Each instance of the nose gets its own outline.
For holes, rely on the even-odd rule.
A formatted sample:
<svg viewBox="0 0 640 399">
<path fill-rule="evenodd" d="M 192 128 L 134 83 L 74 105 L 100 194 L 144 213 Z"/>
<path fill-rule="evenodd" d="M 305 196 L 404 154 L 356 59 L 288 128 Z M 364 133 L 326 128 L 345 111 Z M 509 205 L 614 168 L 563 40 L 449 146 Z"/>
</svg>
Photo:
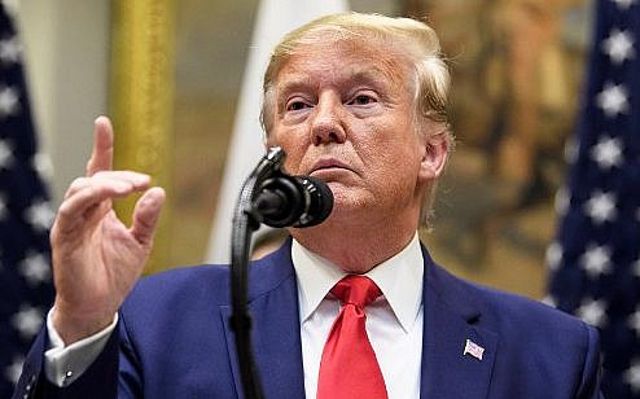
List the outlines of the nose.
<svg viewBox="0 0 640 399">
<path fill-rule="evenodd" d="M 322 144 L 337 143 L 343 143 L 346 138 L 346 133 L 343 125 L 344 119 L 342 113 L 342 104 L 340 98 L 336 95 L 332 93 L 327 93 L 319 98 L 312 121 L 311 130 L 311 140 L 313 144 L 317 146 Z"/>
</svg>

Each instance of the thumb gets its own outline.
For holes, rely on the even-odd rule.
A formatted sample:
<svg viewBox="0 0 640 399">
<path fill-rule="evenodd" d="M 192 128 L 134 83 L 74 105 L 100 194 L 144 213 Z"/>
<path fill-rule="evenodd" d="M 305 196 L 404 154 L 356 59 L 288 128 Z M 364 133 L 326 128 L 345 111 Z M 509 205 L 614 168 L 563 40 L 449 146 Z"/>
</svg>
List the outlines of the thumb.
<svg viewBox="0 0 640 399">
<path fill-rule="evenodd" d="M 165 191 L 159 187 L 153 187 L 145 192 L 141 198 L 137 201 L 133 215 L 133 223 L 131 227 L 131 233 L 138 242 L 143 245 L 148 245 L 152 242 L 160 212 L 166 196 Z"/>
</svg>

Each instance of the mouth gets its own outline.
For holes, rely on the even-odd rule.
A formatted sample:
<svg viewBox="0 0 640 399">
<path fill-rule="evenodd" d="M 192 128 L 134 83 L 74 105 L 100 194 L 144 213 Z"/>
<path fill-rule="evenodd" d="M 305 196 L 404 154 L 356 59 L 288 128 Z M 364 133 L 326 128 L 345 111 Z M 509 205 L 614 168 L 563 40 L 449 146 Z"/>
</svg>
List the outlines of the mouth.
<svg viewBox="0 0 640 399">
<path fill-rule="evenodd" d="M 312 176 L 317 175 L 336 172 L 345 171 L 354 172 L 346 163 L 334 158 L 324 158 L 319 160 L 315 163 L 311 169 L 309 174 Z"/>
</svg>

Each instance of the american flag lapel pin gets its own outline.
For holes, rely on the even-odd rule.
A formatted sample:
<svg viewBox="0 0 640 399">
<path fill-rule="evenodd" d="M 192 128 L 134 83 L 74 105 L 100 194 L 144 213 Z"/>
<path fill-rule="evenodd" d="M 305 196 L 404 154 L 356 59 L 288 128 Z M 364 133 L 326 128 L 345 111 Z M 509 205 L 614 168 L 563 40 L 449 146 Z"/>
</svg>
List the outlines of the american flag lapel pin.
<svg viewBox="0 0 640 399">
<path fill-rule="evenodd" d="M 465 345 L 463 356 L 468 355 L 470 355 L 475 358 L 479 360 L 482 360 L 485 349 L 481 346 L 469 339 L 467 339 Z"/>
</svg>

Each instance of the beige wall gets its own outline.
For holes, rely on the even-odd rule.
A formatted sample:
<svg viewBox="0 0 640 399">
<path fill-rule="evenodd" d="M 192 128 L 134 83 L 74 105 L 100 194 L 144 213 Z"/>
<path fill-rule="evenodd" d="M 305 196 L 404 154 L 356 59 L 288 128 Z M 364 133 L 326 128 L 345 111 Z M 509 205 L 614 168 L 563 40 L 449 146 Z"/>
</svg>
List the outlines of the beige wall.
<svg viewBox="0 0 640 399">
<path fill-rule="evenodd" d="M 82 173 L 91 145 L 92 120 L 99 114 L 106 112 L 107 103 L 109 39 L 109 0 L 21 0 L 17 5 L 19 27 L 25 49 L 25 56 L 33 110 L 40 136 L 42 148 L 50 156 L 54 169 L 51 183 L 55 202 L 58 203 L 67 186 L 72 179 Z"/>
</svg>

